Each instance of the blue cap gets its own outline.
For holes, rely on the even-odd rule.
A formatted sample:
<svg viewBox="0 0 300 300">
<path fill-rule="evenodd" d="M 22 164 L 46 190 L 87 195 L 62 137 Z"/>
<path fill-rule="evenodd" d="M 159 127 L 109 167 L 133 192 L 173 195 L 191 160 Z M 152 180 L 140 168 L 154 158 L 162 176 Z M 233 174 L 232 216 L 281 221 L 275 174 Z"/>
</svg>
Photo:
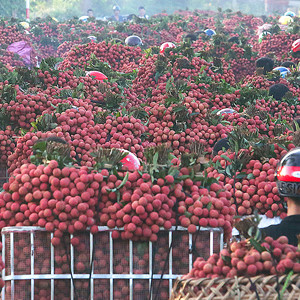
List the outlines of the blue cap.
<svg viewBox="0 0 300 300">
<path fill-rule="evenodd" d="M 285 12 L 284 16 L 286 16 L 295 17 L 296 15 L 297 14 L 291 11 L 286 11 L 288 12 Z"/>
<path fill-rule="evenodd" d="M 213 30 L 211 29 L 207 29 L 204 31 L 206 35 L 211 36 L 216 35 L 216 32 Z"/>
<path fill-rule="evenodd" d="M 279 71 L 282 78 L 284 78 L 288 75 L 287 74 L 291 73 L 289 69 L 285 67 L 281 66 L 279 67 L 277 67 L 272 70 L 275 71 Z"/>
</svg>

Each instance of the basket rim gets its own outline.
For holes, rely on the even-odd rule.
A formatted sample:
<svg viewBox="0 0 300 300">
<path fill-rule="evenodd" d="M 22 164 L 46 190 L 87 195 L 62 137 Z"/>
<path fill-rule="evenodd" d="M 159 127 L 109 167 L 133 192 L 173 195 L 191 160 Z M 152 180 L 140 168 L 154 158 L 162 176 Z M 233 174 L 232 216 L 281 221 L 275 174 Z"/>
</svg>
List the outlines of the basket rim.
<svg viewBox="0 0 300 300">
<path fill-rule="evenodd" d="M 269 275 L 261 274 L 253 277 L 249 276 L 236 276 L 232 278 L 223 278 L 219 277 L 213 278 L 186 278 L 188 279 L 179 278 L 175 281 L 179 284 L 184 283 L 185 285 L 189 284 L 196 285 L 200 285 L 209 282 L 217 283 L 221 282 L 230 283 L 238 282 L 240 283 L 249 282 L 249 278 L 253 283 L 255 283 L 261 280 L 268 282 L 279 279 L 279 283 L 283 280 L 289 275 L 287 274 L 281 275 L 279 276 L 275 274 L 276 275 Z M 298 277 L 300 277 L 300 273 L 295 273 L 297 274 L 293 274 L 290 278 L 290 282 Z"/>
</svg>

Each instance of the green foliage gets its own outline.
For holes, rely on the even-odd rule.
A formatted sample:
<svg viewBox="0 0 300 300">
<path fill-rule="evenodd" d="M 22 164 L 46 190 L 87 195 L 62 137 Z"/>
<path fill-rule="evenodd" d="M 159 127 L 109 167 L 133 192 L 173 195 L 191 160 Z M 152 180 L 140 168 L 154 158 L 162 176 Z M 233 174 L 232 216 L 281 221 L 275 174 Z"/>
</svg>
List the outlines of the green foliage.
<svg viewBox="0 0 300 300">
<path fill-rule="evenodd" d="M 52 16 L 58 19 L 66 19 L 71 18 L 74 16 L 78 16 L 82 15 L 80 8 L 81 0 L 67 0 L 69 1 L 61 0 L 53 0 L 49 1 L 41 0 L 31 0 L 31 13 L 33 18 L 38 17 L 44 17 L 48 15 Z"/>
<path fill-rule="evenodd" d="M 6 0 L 2 0 L 0 3 L 1 16 L 10 17 L 15 17 L 24 18 L 25 16 L 25 1 L 23 0 L 12 0 L 14 1 Z"/>
<path fill-rule="evenodd" d="M 110 170 L 117 171 L 122 169 L 122 163 L 120 162 L 127 154 L 126 152 L 122 152 L 118 149 L 114 148 L 112 149 L 108 149 L 100 147 L 98 147 L 95 151 L 91 153 L 91 156 L 95 158 L 94 159 L 96 163 L 94 167 L 95 170 L 109 169 Z"/>
<path fill-rule="evenodd" d="M 6 126 L 10 125 L 11 124 L 10 117 L 9 113 L 5 110 L 6 109 L 2 107 L 0 110 L 0 130 L 5 130 Z"/>
<path fill-rule="evenodd" d="M 31 162 L 36 165 L 47 164 L 52 160 L 58 161 L 58 165 L 61 169 L 67 166 L 71 166 L 74 162 L 72 158 L 70 156 L 70 148 L 68 144 L 64 144 L 52 141 L 40 140 L 34 144 L 32 148 L 34 153 L 30 158 Z"/>
<path fill-rule="evenodd" d="M 144 170 L 150 174 L 153 182 L 157 179 L 159 178 L 163 178 L 167 175 L 170 174 L 174 176 L 177 175 L 177 177 L 179 172 L 176 168 L 172 168 L 171 160 L 175 157 L 171 154 L 171 148 L 169 148 L 167 144 L 162 144 L 162 145 L 151 147 L 146 148 L 144 154 L 147 162 L 144 167 Z"/>
<path fill-rule="evenodd" d="M 32 127 L 37 131 L 41 131 L 45 132 L 50 131 L 55 128 L 57 127 L 56 119 L 55 116 L 51 115 L 46 113 L 46 114 L 39 116 L 36 121 L 31 123 Z"/>
<path fill-rule="evenodd" d="M 14 86 L 9 84 L 10 85 L 4 85 L 4 86 L 0 95 L 0 102 L 7 103 L 9 103 L 11 101 L 17 100 L 16 99 L 17 92 Z"/>
<path fill-rule="evenodd" d="M 256 100 L 261 99 L 267 99 L 269 98 L 268 94 L 268 90 L 263 89 L 259 89 L 252 86 L 253 85 L 250 85 L 243 87 L 239 90 L 240 96 L 236 101 L 237 104 L 242 105 L 249 105 L 253 103 L 255 103 Z"/>
</svg>

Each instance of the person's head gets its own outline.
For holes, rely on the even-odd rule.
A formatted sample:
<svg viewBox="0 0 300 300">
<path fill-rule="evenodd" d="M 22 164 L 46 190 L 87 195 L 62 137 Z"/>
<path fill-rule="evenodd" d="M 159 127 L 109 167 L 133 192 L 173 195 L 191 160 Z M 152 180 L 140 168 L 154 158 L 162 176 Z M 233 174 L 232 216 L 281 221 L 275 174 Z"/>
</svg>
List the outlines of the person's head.
<svg viewBox="0 0 300 300">
<path fill-rule="evenodd" d="M 299 213 L 300 201 L 300 148 L 295 148 L 290 151 L 281 159 L 279 163 L 275 174 L 277 182 L 276 182 L 278 190 L 279 195 L 283 197 L 287 200 L 288 206 L 288 215 Z"/>
<path fill-rule="evenodd" d="M 290 61 L 286 61 L 282 63 L 282 66 L 290 69 L 296 69 L 296 64 L 294 62 Z"/>
<path fill-rule="evenodd" d="M 92 9 L 88 9 L 87 12 L 87 13 L 90 18 L 95 16 L 94 15 L 94 14 Z"/>
<path fill-rule="evenodd" d="M 272 71 L 274 67 L 274 62 L 271 58 L 267 57 L 262 57 L 256 60 L 256 68 L 263 68 L 263 70 L 264 74 L 268 74 L 267 73 Z"/>
<path fill-rule="evenodd" d="M 119 16 L 120 12 L 120 7 L 118 5 L 114 5 L 113 7 L 113 11 L 115 16 Z"/>
<path fill-rule="evenodd" d="M 185 41 L 189 41 L 188 40 L 192 42 L 196 41 L 198 39 L 196 34 L 194 33 L 189 33 L 185 35 L 184 38 Z"/>
<path fill-rule="evenodd" d="M 282 99 L 289 90 L 289 89 L 286 85 L 282 84 L 273 84 L 269 89 L 269 96 L 273 96 L 273 98 L 279 101 L 283 100 Z"/>
<path fill-rule="evenodd" d="M 213 156 L 214 156 L 218 155 L 219 151 L 220 151 L 224 149 L 225 149 L 225 151 L 229 149 L 230 148 L 229 143 L 229 142 L 228 138 L 223 138 L 217 142 L 216 143 L 213 148 Z"/>
<path fill-rule="evenodd" d="M 239 44 L 240 40 L 239 41 L 239 37 L 235 36 L 231 37 L 228 39 L 228 42 L 233 43 Z"/>
<path fill-rule="evenodd" d="M 139 15 L 141 17 L 145 16 L 146 12 L 145 8 L 142 6 L 141 5 L 138 9 Z"/>
</svg>

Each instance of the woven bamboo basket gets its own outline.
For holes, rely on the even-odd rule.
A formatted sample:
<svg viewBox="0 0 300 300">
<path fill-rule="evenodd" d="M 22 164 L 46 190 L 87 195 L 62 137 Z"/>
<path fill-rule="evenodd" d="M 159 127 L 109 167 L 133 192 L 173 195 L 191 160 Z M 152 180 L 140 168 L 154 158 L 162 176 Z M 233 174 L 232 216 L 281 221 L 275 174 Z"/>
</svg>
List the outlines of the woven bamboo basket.
<svg viewBox="0 0 300 300">
<path fill-rule="evenodd" d="M 188 280 L 179 279 L 175 282 L 170 299 L 171 300 L 250 300 L 300 300 L 300 274 L 296 274 L 291 276 L 286 289 L 283 294 L 279 297 L 281 291 L 287 279 L 287 275 L 281 276 L 279 277 L 275 275 L 269 276 L 259 276 L 251 278 L 241 277 L 223 279 L 219 278 L 209 279 L 210 278 L 194 279 L 186 279 Z"/>
</svg>

